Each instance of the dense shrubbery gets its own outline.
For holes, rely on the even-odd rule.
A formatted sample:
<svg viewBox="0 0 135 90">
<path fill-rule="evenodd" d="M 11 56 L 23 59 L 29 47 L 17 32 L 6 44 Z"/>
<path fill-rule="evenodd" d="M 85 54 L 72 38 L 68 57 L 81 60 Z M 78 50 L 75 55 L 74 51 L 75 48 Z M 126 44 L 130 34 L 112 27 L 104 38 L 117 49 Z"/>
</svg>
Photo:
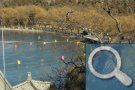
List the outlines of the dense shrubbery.
<svg viewBox="0 0 135 90">
<path fill-rule="evenodd" d="M 43 8 L 35 6 L 19 6 L 21 7 L 7 8 L 1 8 L 0 11 L 1 14 L 0 15 L 1 25 L 9 26 L 22 25 L 24 26 L 36 24 L 38 22 L 42 22 L 46 16 L 46 14 L 47 14 Z"/>
<path fill-rule="evenodd" d="M 66 23 L 64 24 L 70 23 L 74 24 L 76 23 L 83 27 L 83 26 L 89 28 L 90 28 L 96 31 L 100 30 L 110 32 L 114 32 L 118 31 L 116 29 L 115 23 L 108 15 L 108 14 L 101 9 L 98 9 L 98 10 L 95 8 L 90 6 L 86 8 L 76 7 L 74 6 L 70 7 L 66 6 L 62 7 L 51 7 L 47 10 L 42 8 L 43 7 L 32 5 L 28 6 L 22 6 L 14 7 L 0 8 L 0 21 L 2 25 L 9 26 L 15 26 L 20 25 L 27 27 L 25 26 L 30 26 L 38 24 L 50 23 L 58 26 L 59 23 Z M 135 28 L 134 19 L 135 21 L 134 14 L 129 14 L 127 15 L 116 16 L 114 17 L 118 18 L 121 24 L 121 27 L 123 31 L 129 31 L 134 29 Z M 67 22 L 66 20 L 66 16 L 68 12 L 69 12 L 71 11 L 73 12 L 68 15 L 69 20 Z"/>
<path fill-rule="evenodd" d="M 32 5 L 37 5 L 45 7 L 50 6 L 55 6 L 70 5 L 80 5 L 87 6 L 91 5 L 94 6 L 98 4 L 100 4 L 106 7 L 110 7 L 115 11 L 113 12 L 122 13 L 134 13 L 135 11 L 135 1 L 133 0 L 1 0 L 1 2 L 0 6 L 6 7 L 17 6 Z"/>
<path fill-rule="evenodd" d="M 80 32 L 80 30 L 91 30 L 95 32 L 108 32 L 112 35 L 115 35 L 120 32 L 118 32 L 115 20 L 114 20 L 107 14 L 110 13 L 114 16 L 113 17 L 117 19 L 122 32 L 126 32 L 131 31 L 135 29 L 135 15 L 134 17 L 135 10 L 134 6 L 135 6 L 134 0 L 4 0 L 1 2 L 0 15 L 0 21 L 1 25 L 4 25 L 8 27 L 17 26 L 27 27 L 31 27 L 35 25 L 38 26 L 43 26 L 49 24 L 50 24 L 57 27 L 64 28 L 63 30 L 69 30 L 72 32 Z"/>
</svg>

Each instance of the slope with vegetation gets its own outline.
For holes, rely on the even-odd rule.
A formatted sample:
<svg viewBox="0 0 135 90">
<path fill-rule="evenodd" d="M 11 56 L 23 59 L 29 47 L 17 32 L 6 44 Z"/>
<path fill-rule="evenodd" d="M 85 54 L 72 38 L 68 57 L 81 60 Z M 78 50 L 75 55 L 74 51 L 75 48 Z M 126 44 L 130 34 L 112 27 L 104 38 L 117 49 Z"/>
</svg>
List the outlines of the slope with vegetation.
<svg viewBox="0 0 135 90">
<path fill-rule="evenodd" d="M 19 26 L 26 27 L 40 26 L 44 26 L 49 24 L 56 27 L 62 28 L 63 31 L 68 31 L 81 33 L 79 32 L 83 30 L 91 31 L 97 34 L 98 31 L 98 35 L 101 39 L 103 36 L 99 34 L 102 33 L 108 33 L 109 37 L 113 38 L 117 36 L 117 39 L 124 40 L 134 39 L 135 35 L 133 33 L 132 37 L 127 37 L 128 34 L 124 34 L 134 31 L 135 27 L 135 14 L 134 16 L 135 10 L 135 5 L 134 0 L 84 0 L 2 0 L 0 6 L 1 6 L 0 11 L 0 21 L 1 25 L 5 25 L 7 27 Z M 119 24 L 119 27 L 121 31 L 121 35 L 119 35 L 117 24 Z M 109 15 L 110 13 L 118 22 L 118 23 Z"/>
</svg>

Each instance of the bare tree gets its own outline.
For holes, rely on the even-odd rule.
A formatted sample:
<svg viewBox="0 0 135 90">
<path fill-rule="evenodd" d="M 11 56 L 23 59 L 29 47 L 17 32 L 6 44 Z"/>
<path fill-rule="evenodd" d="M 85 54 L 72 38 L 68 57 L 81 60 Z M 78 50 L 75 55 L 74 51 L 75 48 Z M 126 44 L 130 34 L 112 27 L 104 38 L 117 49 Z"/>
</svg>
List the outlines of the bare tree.
<svg viewBox="0 0 135 90">
<path fill-rule="evenodd" d="M 48 76 L 51 80 L 55 82 L 55 87 L 56 85 L 57 90 L 81 90 L 85 89 L 85 56 L 81 54 L 82 55 L 76 56 L 78 57 L 73 57 L 73 56 L 70 58 L 65 58 L 65 60 L 61 60 L 60 58 L 60 60 L 64 65 L 64 67 L 57 69 L 59 68 L 53 67 L 52 66 L 52 71 L 56 74 L 52 76 L 48 75 Z M 80 51 L 83 52 L 85 51 Z"/>
</svg>

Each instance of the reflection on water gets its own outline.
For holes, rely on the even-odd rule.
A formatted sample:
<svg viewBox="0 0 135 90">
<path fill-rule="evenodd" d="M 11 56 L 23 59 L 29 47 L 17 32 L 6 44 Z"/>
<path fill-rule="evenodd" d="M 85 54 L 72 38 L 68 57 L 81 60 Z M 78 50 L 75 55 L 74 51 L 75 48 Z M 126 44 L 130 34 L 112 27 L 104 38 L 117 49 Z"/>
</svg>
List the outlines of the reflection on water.
<svg viewBox="0 0 135 90">
<path fill-rule="evenodd" d="M 78 47 L 77 46 L 74 42 L 73 40 L 68 40 L 73 42 L 66 42 L 68 41 L 66 37 L 62 37 L 58 35 L 44 33 L 44 34 L 35 33 L 37 34 L 32 33 L 28 33 L 10 32 L 4 32 L 5 47 L 5 51 L 6 69 L 6 77 L 12 85 L 15 85 L 22 81 L 26 79 L 26 76 L 27 72 L 31 72 L 33 77 L 33 79 L 37 79 L 38 80 L 42 78 L 44 78 L 44 80 L 50 80 L 48 77 L 48 75 L 53 75 L 52 68 L 55 67 L 61 69 L 65 66 L 64 65 L 59 59 L 59 57 L 63 55 L 67 58 L 69 58 L 73 56 L 75 57 L 79 52 L 76 51 L 78 51 Z M 0 41 L 0 69 L 3 70 L 2 53 L 2 44 Z M 17 60 L 19 60 L 21 61 L 21 65 L 19 65 L 17 64 Z M 0 36 L 1 36 L 1 32 L 0 31 Z M 0 38 L 1 40 L 1 37 Z"/>
</svg>

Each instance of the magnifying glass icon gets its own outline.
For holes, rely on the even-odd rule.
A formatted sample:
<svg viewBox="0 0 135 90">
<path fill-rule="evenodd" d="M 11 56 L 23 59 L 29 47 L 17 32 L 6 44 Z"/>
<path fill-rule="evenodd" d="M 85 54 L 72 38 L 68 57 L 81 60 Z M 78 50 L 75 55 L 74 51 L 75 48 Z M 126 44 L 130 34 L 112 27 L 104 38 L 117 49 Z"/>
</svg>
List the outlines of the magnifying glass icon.
<svg viewBox="0 0 135 90">
<path fill-rule="evenodd" d="M 132 79 L 125 73 L 120 70 L 121 68 L 121 58 L 119 54 L 116 50 L 111 47 L 107 46 L 101 46 L 97 48 L 92 51 L 88 59 L 88 66 L 92 74 L 99 78 L 104 79 L 108 79 L 114 77 L 116 77 L 120 82 L 126 86 L 128 86 L 132 84 Z M 117 64 L 114 70 L 111 72 L 107 74 L 102 74 L 96 71 L 93 66 L 93 59 L 97 52 L 98 53 L 100 51 L 108 51 L 112 53 L 116 58 L 116 64 Z"/>
</svg>

